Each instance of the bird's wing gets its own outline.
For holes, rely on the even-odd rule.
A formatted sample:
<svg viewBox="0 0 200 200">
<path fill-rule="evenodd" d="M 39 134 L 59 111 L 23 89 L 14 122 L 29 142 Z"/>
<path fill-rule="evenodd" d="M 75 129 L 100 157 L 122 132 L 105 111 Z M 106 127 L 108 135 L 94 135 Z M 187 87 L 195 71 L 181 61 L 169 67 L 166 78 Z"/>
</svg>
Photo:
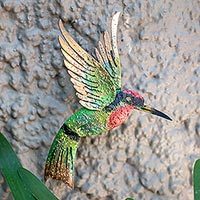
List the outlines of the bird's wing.
<svg viewBox="0 0 200 200">
<path fill-rule="evenodd" d="M 111 39 L 108 32 L 107 31 L 103 33 L 103 36 L 101 40 L 99 41 L 98 48 L 95 49 L 96 56 L 98 60 L 105 68 L 114 81 L 115 86 L 117 89 L 121 89 L 121 68 L 120 59 L 117 46 L 117 29 L 120 12 L 118 12 L 113 16 L 112 20 L 111 31 Z"/>
<path fill-rule="evenodd" d="M 83 106 L 89 109 L 94 110 L 100 110 L 111 103 L 115 99 L 116 93 L 116 88 L 113 81 L 111 77 L 103 66 L 83 49 L 78 45 L 65 29 L 61 20 L 60 19 L 59 25 L 63 38 L 59 36 L 59 40 L 61 47 L 61 51 L 65 58 L 64 63 L 66 67 L 71 78 L 71 82 L 72 82 L 77 93 L 76 93 L 79 99 L 79 103 Z"/>
</svg>

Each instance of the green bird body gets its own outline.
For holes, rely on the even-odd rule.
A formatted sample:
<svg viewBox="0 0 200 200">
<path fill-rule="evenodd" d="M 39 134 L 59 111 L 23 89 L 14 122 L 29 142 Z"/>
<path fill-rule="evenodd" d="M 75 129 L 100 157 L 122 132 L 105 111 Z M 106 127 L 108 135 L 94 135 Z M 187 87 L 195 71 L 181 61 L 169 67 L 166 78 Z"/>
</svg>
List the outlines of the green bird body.
<svg viewBox="0 0 200 200">
<path fill-rule="evenodd" d="M 108 129 L 107 125 L 107 121 L 109 116 L 109 112 L 103 111 L 98 111 L 90 110 L 86 108 L 82 108 L 79 110 L 66 120 L 65 124 L 72 130 L 77 133 L 80 137 L 89 136 L 99 135 L 107 131 Z"/>
<path fill-rule="evenodd" d="M 124 107 L 124 112 L 121 112 L 121 116 L 118 112 L 118 106 L 116 106 L 115 111 L 107 109 L 105 109 L 98 111 L 94 110 L 90 110 L 86 108 L 82 108 L 69 117 L 64 123 L 57 134 L 52 145 L 47 159 L 45 171 L 45 177 L 52 177 L 52 178 L 64 181 L 68 186 L 73 187 L 73 178 L 74 164 L 79 141 L 81 137 L 90 136 L 94 136 L 99 135 L 105 133 L 113 128 L 118 126 L 129 117 L 128 116 L 132 109 L 128 108 L 128 109 Z"/>
<path fill-rule="evenodd" d="M 117 30 L 118 20 L 120 13 L 118 12 L 113 17 L 111 27 L 111 39 L 108 32 L 104 32 L 102 40 L 98 43 L 98 49 L 95 49 L 96 59 L 90 55 L 76 43 L 65 29 L 61 21 L 59 23 L 60 28 L 63 38 L 59 36 L 59 41 L 61 46 L 61 50 L 64 57 L 64 63 L 70 76 L 80 103 L 84 107 L 77 111 L 67 119 L 59 130 L 53 142 L 48 155 L 45 168 L 45 180 L 50 177 L 54 179 L 61 180 L 67 184 L 71 189 L 74 185 L 74 168 L 77 148 L 81 137 L 100 135 L 122 124 L 129 116 L 134 109 L 146 111 L 165 118 L 171 120 L 167 115 L 157 110 L 144 105 L 144 99 L 138 92 L 131 90 L 121 90 L 121 67 L 117 45 Z"/>
</svg>

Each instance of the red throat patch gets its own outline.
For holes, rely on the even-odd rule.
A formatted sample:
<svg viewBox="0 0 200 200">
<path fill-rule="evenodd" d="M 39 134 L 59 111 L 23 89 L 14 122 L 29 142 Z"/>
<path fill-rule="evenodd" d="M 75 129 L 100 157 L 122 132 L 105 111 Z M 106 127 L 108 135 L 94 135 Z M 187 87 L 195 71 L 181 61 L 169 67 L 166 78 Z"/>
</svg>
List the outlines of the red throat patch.
<svg viewBox="0 0 200 200">
<path fill-rule="evenodd" d="M 113 111 L 110 115 L 108 121 L 108 126 L 109 130 L 114 128 L 120 125 L 125 121 L 127 120 L 131 113 L 134 108 L 134 107 L 130 105 L 125 105 L 127 106 L 122 106 Z"/>
</svg>

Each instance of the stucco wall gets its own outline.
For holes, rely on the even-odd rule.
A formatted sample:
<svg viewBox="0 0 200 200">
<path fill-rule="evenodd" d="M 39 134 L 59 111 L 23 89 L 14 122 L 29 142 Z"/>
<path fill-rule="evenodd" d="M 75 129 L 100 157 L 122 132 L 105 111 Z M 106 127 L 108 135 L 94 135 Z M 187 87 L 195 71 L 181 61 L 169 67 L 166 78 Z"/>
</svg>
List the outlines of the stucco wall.
<svg viewBox="0 0 200 200">
<path fill-rule="evenodd" d="M 123 84 L 125 88 L 136 89 L 143 95 L 147 103 L 170 115 L 174 120 L 171 122 L 143 113 L 135 111 L 128 121 L 119 128 L 107 134 L 98 137 L 82 139 L 76 164 L 75 190 L 70 191 L 63 184 L 53 181 L 46 183 L 60 199 L 85 200 L 91 199 L 110 200 L 122 200 L 129 196 L 133 196 L 139 200 L 193 200 L 193 193 L 191 175 L 191 171 L 194 160 L 200 157 L 200 135 L 199 131 L 200 97 L 200 23 L 200 2 L 196 0 L 137 0 L 107 1 L 91 0 L 87 1 L 79 0 L 75 1 L 65 0 L 0 0 L 0 130 L 8 137 L 19 156 L 24 166 L 42 179 L 45 160 L 54 135 L 65 119 L 73 113 L 79 106 L 63 62 L 57 38 L 60 33 L 58 29 L 58 19 L 62 19 L 65 23 L 67 29 L 71 34 L 88 52 L 93 53 L 101 32 L 109 27 L 111 16 L 116 11 L 121 11 L 123 15 L 120 19 L 118 37 L 121 60 L 123 67 Z M 4 181 L 0 175 L 0 199 L 11 199 Z"/>
</svg>

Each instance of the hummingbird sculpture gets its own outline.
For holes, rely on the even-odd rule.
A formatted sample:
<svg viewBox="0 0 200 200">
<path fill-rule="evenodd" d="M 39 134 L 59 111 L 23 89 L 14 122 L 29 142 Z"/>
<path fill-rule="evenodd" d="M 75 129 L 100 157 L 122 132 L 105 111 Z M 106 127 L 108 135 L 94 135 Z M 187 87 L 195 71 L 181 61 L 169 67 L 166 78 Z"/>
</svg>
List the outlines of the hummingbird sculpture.
<svg viewBox="0 0 200 200">
<path fill-rule="evenodd" d="M 49 178 L 57 179 L 62 181 L 72 188 L 74 187 L 74 168 L 77 149 L 79 144 L 80 138 L 87 136 L 93 136 L 102 134 L 122 124 L 129 116 L 134 109 L 148 112 L 166 119 L 171 120 L 168 116 L 161 112 L 144 104 L 144 99 L 138 92 L 131 90 L 121 90 L 121 67 L 117 44 L 117 29 L 120 13 L 118 12 L 112 17 L 111 32 L 111 39 L 107 31 L 103 33 L 102 39 L 98 44 L 98 48 L 95 49 L 96 59 L 79 46 L 65 29 L 61 20 L 59 22 L 59 26 L 63 37 L 59 37 L 59 42 L 61 46 L 61 50 L 64 57 L 64 64 L 67 69 L 79 100 L 79 103 L 84 106 L 67 119 L 59 130 L 53 142 L 48 155 L 45 167 L 45 181 Z"/>
</svg>

